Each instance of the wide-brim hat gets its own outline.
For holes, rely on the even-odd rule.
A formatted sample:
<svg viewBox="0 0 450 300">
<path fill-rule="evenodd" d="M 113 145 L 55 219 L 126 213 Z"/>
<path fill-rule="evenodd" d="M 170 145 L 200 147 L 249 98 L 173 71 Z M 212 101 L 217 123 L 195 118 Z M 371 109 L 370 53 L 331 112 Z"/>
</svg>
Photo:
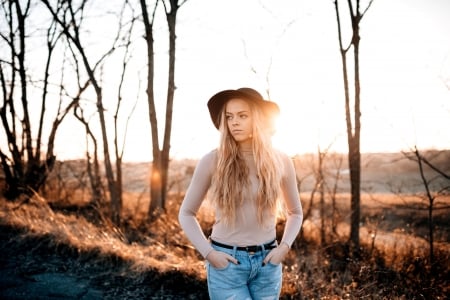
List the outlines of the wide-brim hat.
<svg viewBox="0 0 450 300">
<path fill-rule="evenodd" d="M 251 88 L 244 87 L 236 90 L 230 89 L 219 92 L 210 98 L 207 104 L 213 124 L 218 129 L 220 125 L 221 113 L 223 107 L 228 100 L 236 98 L 251 101 L 259 106 L 262 110 L 265 116 L 269 119 L 276 116 L 280 114 L 279 106 L 274 102 L 268 100 L 264 100 L 260 93 L 255 90 Z"/>
</svg>

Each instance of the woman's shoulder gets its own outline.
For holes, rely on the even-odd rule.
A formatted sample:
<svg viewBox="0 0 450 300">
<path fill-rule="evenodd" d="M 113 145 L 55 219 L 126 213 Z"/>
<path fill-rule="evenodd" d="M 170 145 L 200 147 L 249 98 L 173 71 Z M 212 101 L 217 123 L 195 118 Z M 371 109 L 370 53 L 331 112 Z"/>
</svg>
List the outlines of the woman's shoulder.
<svg viewBox="0 0 450 300">
<path fill-rule="evenodd" d="M 284 167 L 285 172 L 286 171 L 293 168 L 294 164 L 293 159 L 294 158 L 285 153 L 285 152 L 278 149 L 274 149 L 275 153 L 276 152 L 280 162 L 281 162 Z"/>
<path fill-rule="evenodd" d="M 216 155 L 217 157 L 216 150 L 215 152 L 214 150 L 207 153 L 201 157 L 198 161 L 196 165 L 196 169 L 195 173 L 200 174 L 202 174 L 202 176 L 208 176 L 212 175 L 215 169 L 216 165 Z"/>
<path fill-rule="evenodd" d="M 212 150 L 202 156 L 199 161 L 199 165 L 207 165 L 211 166 L 215 165 L 215 163 L 217 159 L 217 150 L 215 149 L 213 150 Z"/>
<path fill-rule="evenodd" d="M 280 159 L 284 162 L 288 162 L 291 161 L 291 157 L 289 156 L 284 152 L 278 149 L 274 148 L 275 153 L 277 154 Z"/>
<path fill-rule="evenodd" d="M 217 157 L 217 149 L 214 149 L 210 151 L 203 155 L 200 160 L 207 160 L 205 161 L 215 160 Z"/>
</svg>

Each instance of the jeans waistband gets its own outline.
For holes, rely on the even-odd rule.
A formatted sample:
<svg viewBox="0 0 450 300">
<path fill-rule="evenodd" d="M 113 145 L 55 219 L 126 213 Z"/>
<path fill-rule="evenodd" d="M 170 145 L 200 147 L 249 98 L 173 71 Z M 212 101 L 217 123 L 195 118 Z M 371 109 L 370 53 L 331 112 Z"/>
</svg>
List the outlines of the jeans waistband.
<svg viewBox="0 0 450 300">
<path fill-rule="evenodd" d="M 256 252 L 265 250 L 269 250 L 273 249 L 277 247 L 276 242 L 275 244 L 276 239 L 275 239 L 270 242 L 266 244 L 261 245 L 241 246 L 236 247 L 236 251 L 237 250 L 251 252 Z M 235 247 L 230 245 L 225 244 L 215 241 L 211 239 L 211 243 L 216 246 L 228 249 L 234 249 Z"/>
</svg>

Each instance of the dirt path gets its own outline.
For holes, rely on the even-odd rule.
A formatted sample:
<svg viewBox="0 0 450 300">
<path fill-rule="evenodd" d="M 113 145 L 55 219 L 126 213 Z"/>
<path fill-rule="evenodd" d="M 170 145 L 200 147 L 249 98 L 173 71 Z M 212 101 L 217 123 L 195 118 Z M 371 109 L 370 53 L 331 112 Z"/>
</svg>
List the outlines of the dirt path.
<svg viewBox="0 0 450 300">
<path fill-rule="evenodd" d="M 10 300 L 23 299 L 70 299 L 92 300 L 103 299 L 208 299 L 202 283 L 191 280 L 178 273 L 162 274 L 155 272 L 146 272 L 137 277 L 132 275 L 127 270 L 125 262 L 105 263 L 105 260 L 94 260 L 84 259 L 62 244 L 58 249 L 49 249 L 46 244 L 46 237 L 23 237 L 21 232 L 6 226 L 0 226 L 0 299 Z"/>
<path fill-rule="evenodd" d="M 88 276 L 81 276 L 73 269 L 73 263 L 69 262 L 61 256 L 50 253 L 46 253 L 40 249 L 38 244 L 34 244 L 31 240 L 27 243 L 19 242 L 18 237 L 20 233 L 10 228 L 2 226 L 0 237 L 0 266 L 1 270 L 0 279 L 0 295 L 1 299 L 80 299 L 84 300 L 91 299 L 104 299 L 104 292 L 91 284 Z"/>
</svg>

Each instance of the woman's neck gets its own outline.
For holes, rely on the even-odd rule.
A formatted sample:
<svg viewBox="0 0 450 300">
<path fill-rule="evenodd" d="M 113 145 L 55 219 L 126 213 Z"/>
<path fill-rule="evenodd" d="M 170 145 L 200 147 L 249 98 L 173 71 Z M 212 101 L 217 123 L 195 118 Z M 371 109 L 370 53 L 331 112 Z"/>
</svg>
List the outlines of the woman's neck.
<svg viewBox="0 0 450 300">
<path fill-rule="evenodd" d="M 253 149 L 252 149 L 251 145 L 240 145 L 239 150 L 241 153 L 246 154 L 251 154 L 253 153 Z"/>
</svg>

